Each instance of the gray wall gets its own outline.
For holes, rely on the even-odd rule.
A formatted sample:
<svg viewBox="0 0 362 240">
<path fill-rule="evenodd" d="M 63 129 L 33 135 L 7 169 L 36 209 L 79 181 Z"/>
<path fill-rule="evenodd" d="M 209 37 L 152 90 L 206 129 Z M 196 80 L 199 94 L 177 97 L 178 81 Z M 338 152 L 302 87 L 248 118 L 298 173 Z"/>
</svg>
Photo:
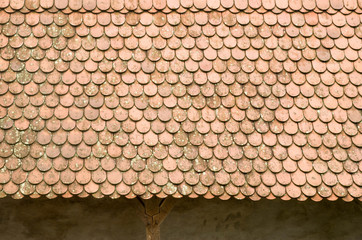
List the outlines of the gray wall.
<svg viewBox="0 0 362 240">
<path fill-rule="evenodd" d="M 305 202 L 272 200 L 263 200 L 256 202 L 249 200 L 228 200 L 182 199 L 177 205 L 162 225 L 161 231 L 162 239 L 173 240 L 193 240 L 200 239 L 221 240 L 226 239 L 271 240 L 275 239 L 292 240 L 310 239 L 327 240 L 339 239 L 362 240 L 362 204 L 358 202 L 346 203 L 342 201 L 332 202 L 323 201 L 318 203 L 310 201 Z M 145 239 L 143 224 L 128 205 L 129 200 L 121 199 L 116 200 L 87 198 L 59 199 L 48 200 L 44 199 L 29 199 L 15 200 L 8 198 L 0 200 L 0 240 L 7 240 L 25 239 L 30 240 L 46 239 L 69 240 L 119 240 L 123 239 L 132 240 Z"/>
</svg>

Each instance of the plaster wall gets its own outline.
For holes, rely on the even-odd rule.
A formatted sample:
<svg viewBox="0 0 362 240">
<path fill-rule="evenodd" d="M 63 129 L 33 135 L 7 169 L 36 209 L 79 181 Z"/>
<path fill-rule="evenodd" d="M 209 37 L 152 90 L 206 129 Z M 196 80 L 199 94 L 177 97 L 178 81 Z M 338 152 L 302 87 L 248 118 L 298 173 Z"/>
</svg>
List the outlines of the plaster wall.
<svg viewBox="0 0 362 240">
<path fill-rule="evenodd" d="M 244 240 L 271 240 L 275 239 L 292 240 L 345 240 L 362 240 L 362 204 L 358 202 L 346 203 L 342 201 L 332 202 L 323 201 L 318 203 L 310 201 L 305 202 L 273 200 L 263 200 L 256 202 L 249 200 L 228 200 L 182 199 L 176 206 L 161 227 L 161 238 L 167 240 L 198 240 L 202 239 L 215 240 Z M 0 200 L 0 240 L 15 240 L 19 239 L 36 240 L 51 239 L 60 240 L 145 240 L 145 232 L 143 224 L 130 206 L 128 200 L 122 199 L 113 200 L 88 198 L 84 199 L 75 198 L 71 199 L 29 199 L 15 200 L 8 198 Z"/>
</svg>

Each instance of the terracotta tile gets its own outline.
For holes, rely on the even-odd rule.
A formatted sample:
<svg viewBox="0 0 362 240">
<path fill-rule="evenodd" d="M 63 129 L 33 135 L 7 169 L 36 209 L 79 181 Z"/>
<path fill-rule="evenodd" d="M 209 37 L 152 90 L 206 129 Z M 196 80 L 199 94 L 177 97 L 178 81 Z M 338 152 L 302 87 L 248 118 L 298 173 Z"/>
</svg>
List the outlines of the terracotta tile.
<svg viewBox="0 0 362 240">
<path fill-rule="evenodd" d="M 358 169 L 360 138 L 358 127 L 361 117 L 358 111 L 360 104 L 358 51 L 361 45 L 358 14 L 345 11 L 358 8 L 355 2 L 342 3 L 337 1 L 257 1 L 252 3 L 225 1 L 192 1 L 120 2 L 108 1 L 54 2 L 54 7 L 60 10 L 57 14 L 47 10 L 53 7 L 53 2 L 40 1 L 32 5 L 15 2 L 8 3 L 14 12 L 0 15 L 3 35 L 0 39 L 3 82 L 1 86 L 1 128 L 6 131 L 1 139 L 1 157 L 11 157 L 6 165 L 13 177 L 13 181 L 4 182 L 4 193 L 20 197 L 24 195 L 54 197 L 56 193 L 65 197 L 91 194 L 95 197 L 125 195 L 129 198 L 173 195 L 177 197 L 202 195 L 206 198 L 219 197 L 223 200 L 235 195 L 239 199 L 249 196 L 253 200 L 280 197 L 285 200 L 293 198 L 314 200 L 342 198 L 347 201 L 360 196 L 358 179 L 351 177 Z M 117 158 L 124 158 L 117 162 L 117 168 L 128 173 L 125 182 L 120 171 L 115 169 Z M 23 165 L 22 169 L 31 173 L 24 179 L 24 172 L 19 170 L 19 160 Z M 140 158 L 150 159 L 146 161 L 150 171 L 146 171 Z M 304 14 L 286 10 L 299 11 L 303 7 L 310 12 Z M 199 172 L 205 172 L 209 179 L 197 177 Z M 34 159 L 38 159 L 38 169 L 34 170 Z M 198 11 L 206 7 L 213 10 L 209 12 Z M 249 8 L 258 11 L 237 12 Z M 163 165 L 166 170 L 156 177 Z M 88 13 L 76 12 L 83 7 Z M 166 6 L 177 11 L 169 13 Z M 273 12 L 259 11 L 262 7 Z M 131 171 L 142 171 L 139 176 Z M 48 172 L 59 177 L 48 177 Z M 69 170 L 65 158 L 69 158 Z M 152 8 L 160 11 L 154 14 Z M 111 13 L 110 8 L 119 12 Z"/>
</svg>

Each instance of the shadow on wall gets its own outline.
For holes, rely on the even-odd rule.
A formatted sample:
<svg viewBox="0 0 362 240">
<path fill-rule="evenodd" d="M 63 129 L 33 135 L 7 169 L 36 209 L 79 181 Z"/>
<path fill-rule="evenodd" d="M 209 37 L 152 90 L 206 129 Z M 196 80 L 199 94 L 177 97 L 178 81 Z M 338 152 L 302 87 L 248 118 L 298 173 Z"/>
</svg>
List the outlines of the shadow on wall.
<svg viewBox="0 0 362 240">
<path fill-rule="evenodd" d="M 202 239 L 213 240 L 265 240 L 277 239 L 290 240 L 314 239 L 323 240 L 358 240 L 362 239 L 362 203 L 357 201 L 349 203 L 341 201 L 331 202 L 323 201 L 318 203 L 310 201 L 305 202 L 274 200 L 263 200 L 256 202 L 249 200 L 230 200 L 226 201 L 216 200 L 199 199 L 181 199 L 161 227 L 161 239 L 170 240 L 198 240 Z M 92 198 L 82 199 L 78 198 L 66 199 L 29 199 L 15 200 L 7 198 L 0 200 L 0 228 L 2 240 L 19 240 L 23 239 L 32 240 L 48 239 L 61 240 L 117 240 L 145 240 L 145 227 L 133 210 L 126 199 L 96 199 Z"/>
</svg>

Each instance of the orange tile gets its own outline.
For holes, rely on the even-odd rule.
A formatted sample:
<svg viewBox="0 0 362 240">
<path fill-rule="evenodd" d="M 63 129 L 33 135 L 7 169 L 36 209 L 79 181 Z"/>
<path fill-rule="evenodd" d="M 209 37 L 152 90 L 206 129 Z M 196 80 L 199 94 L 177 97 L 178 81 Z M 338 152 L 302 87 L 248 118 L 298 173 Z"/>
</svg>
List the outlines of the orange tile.
<svg viewBox="0 0 362 240">
<path fill-rule="evenodd" d="M 5 1 L 0 4 L 0 76 L 0 144 L 2 193 L 18 198 L 28 195 L 35 198 L 44 195 L 50 198 L 60 195 L 64 197 L 92 195 L 96 197 L 124 195 L 128 198 L 172 195 L 178 198 L 184 196 L 227 199 L 234 195 L 238 200 L 249 196 L 252 200 L 280 198 L 287 200 L 294 198 L 303 201 L 310 198 L 316 201 L 326 198 L 331 201 L 342 198 L 346 201 L 361 199 L 361 134 L 359 129 L 362 116 L 360 112 L 361 106 L 360 76 L 362 71 L 359 53 L 362 45 L 356 1 L 306 1 L 268 0 L 252 1 L 207 0 L 197 1 L 159 0 L 151 2 L 121 1 L 40 1 L 32 4 L 28 1 Z"/>
</svg>

